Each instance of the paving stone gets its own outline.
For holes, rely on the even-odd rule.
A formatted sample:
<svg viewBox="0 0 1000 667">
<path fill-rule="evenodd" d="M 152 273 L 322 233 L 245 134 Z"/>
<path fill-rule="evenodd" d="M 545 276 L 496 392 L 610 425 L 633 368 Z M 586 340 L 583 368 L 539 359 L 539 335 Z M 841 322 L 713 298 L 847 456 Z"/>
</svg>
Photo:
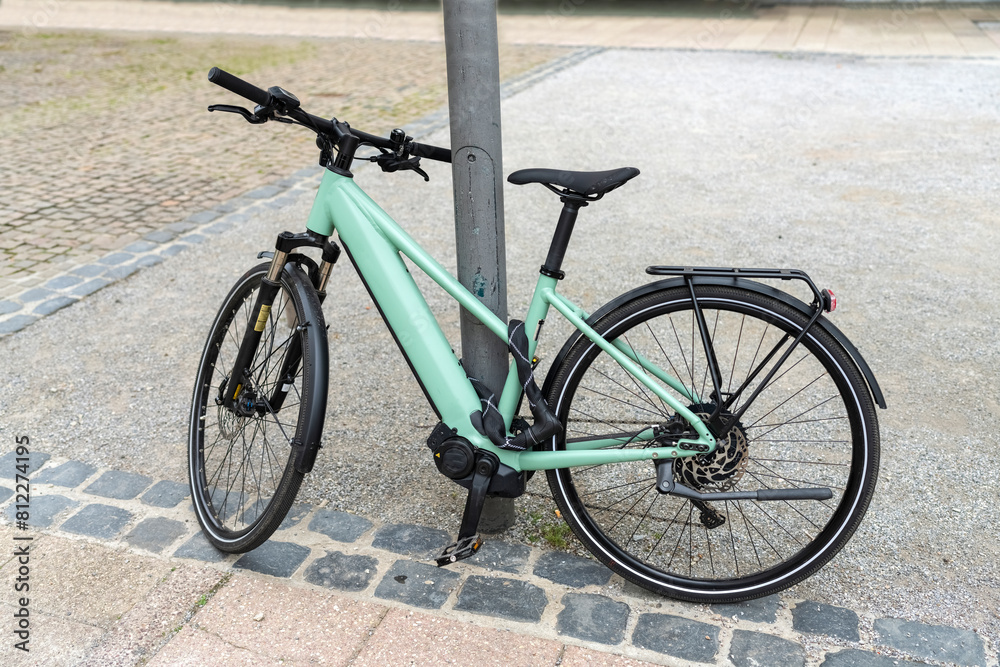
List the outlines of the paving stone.
<svg viewBox="0 0 1000 667">
<path fill-rule="evenodd" d="M 237 516 L 239 511 L 250 499 L 244 495 L 242 498 L 239 490 L 233 490 L 227 494 L 223 489 L 215 487 L 211 490 L 210 499 L 215 510 L 226 517 L 230 517 Z M 192 511 L 194 511 L 192 503 Z"/>
<path fill-rule="evenodd" d="M 797 604 L 792 611 L 793 621 L 793 629 L 799 632 L 804 632 L 827 635 L 850 641 L 859 641 L 859 619 L 856 613 L 849 609 L 824 604 L 816 602 L 802 602 Z"/>
<path fill-rule="evenodd" d="M 14 333 L 23 329 L 38 319 L 36 316 L 28 315 L 18 315 L 0 323 L 0 334 Z"/>
<path fill-rule="evenodd" d="M 84 492 L 93 495 L 122 500 L 126 500 L 134 498 L 149 486 L 152 481 L 149 477 L 122 471 L 108 471 L 87 487 Z"/>
<path fill-rule="evenodd" d="M 114 281 L 121 280 L 130 276 L 137 271 L 139 267 L 134 263 L 124 265 L 111 267 L 105 274 Z"/>
<path fill-rule="evenodd" d="M 207 237 L 201 234 L 197 233 L 191 233 L 193 234 L 188 234 L 180 238 L 179 241 L 193 245 L 200 244 L 207 240 Z"/>
<path fill-rule="evenodd" d="M 163 257 L 156 255 L 149 255 L 142 257 L 135 262 L 135 265 L 142 268 L 147 268 L 158 264 L 164 261 Z"/>
<path fill-rule="evenodd" d="M 314 561 L 305 571 L 303 577 L 305 581 L 312 584 L 342 591 L 357 592 L 363 591 L 369 586 L 377 571 L 378 561 L 373 557 L 361 555 L 347 555 L 338 551 L 327 551 L 325 556 Z"/>
<path fill-rule="evenodd" d="M 806 654 L 803 647 L 791 641 L 767 634 L 735 629 L 730 647 L 729 658 L 735 667 L 757 667 L 764 665 L 771 667 L 804 667 Z"/>
<path fill-rule="evenodd" d="M 132 513 L 120 508 L 101 504 L 89 504 L 65 521 L 61 526 L 62 530 L 74 533 L 102 539 L 113 539 L 128 524 L 132 517 Z"/>
<path fill-rule="evenodd" d="M 465 563 L 491 569 L 514 573 L 518 573 L 522 571 L 531 553 L 530 547 L 496 540 L 490 540 L 485 542 L 475 555 L 464 561 Z"/>
<path fill-rule="evenodd" d="M 104 277 L 95 278 L 87 282 L 72 290 L 71 294 L 80 297 L 87 296 L 95 292 L 112 283 L 113 281 Z"/>
<path fill-rule="evenodd" d="M 173 508 L 189 495 L 190 490 L 188 485 L 166 480 L 161 480 L 151 487 L 141 498 L 142 502 L 155 507 L 166 508 Z"/>
<path fill-rule="evenodd" d="M 52 525 L 56 516 L 68 509 L 76 507 L 79 503 L 60 495 L 42 495 L 36 492 L 31 495 L 28 519 L 27 523 L 31 526 L 38 528 L 46 528 Z M 11 503 L 6 509 L 5 513 L 6 519 L 12 523 L 16 522 L 18 510 L 15 503 Z"/>
<path fill-rule="evenodd" d="M 228 220 L 224 220 L 215 223 L 203 229 L 202 232 L 213 234 L 219 234 L 228 230 L 232 227 L 232 222 Z"/>
<path fill-rule="evenodd" d="M 40 287 L 29 290 L 17 297 L 21 302 L 26 304 L 37 301 L 42 301 L 56 295 L 54 291 Z"/>
<path fill-rule="evenodd" d="M 161 517 L 153 517 L 144 520 L 137 525 L 125 536 L 125 540 L 132 546 L 148 550 L 156 553 L 160 553 L 187 531 L 186 526 L 183 522 Z"/>
<path fill-rule="evenodd" d="M 171 223 L 165 227 L 166 230 L 181 234 L 189 231 L 195 228 L 198 224 L 188 221 L 183 221 L 181 222 Z"/>
<path fill-rule="evenodd" d="M 198 560 L 206 562 L 219 562 L 224 560 L 227 556 L 227 554 L 218 550 L 208 542 L 203 533 L 198 532 L 178 548 L 173 554 L 174 557 Z"/>
<path fill-rule="evenodd" d="M 632 637 L 632 643 L 637 647 L 696 662 L 715 662 L 715 656 L 719 649 L 719 630 L 716 626 L 666 614 L 647 613 L 640 616 Z"/>
<path fill-rule="evenodd" d="M 321 174 L 326 170 L 324 168 L 317 165 L 312 167 L 301 169 L 293 173 L 289 180 L 295 180 L 297 183 L 307 179 L 314 178 Z"/>
<path fill-rule="evenodd" d="M 237 200 L 231 200 L 215 205 L 212 209 L 221 213 L 229 213 L 234 211 L 241 207 L 238 205 Z"/>
<path fill-rule="evenodd" d="M 611 570 L 593 560 L 583 557 L 556 551 L 549 551 L 541 554 L 532 572 L 536 575 L 557 583 L 576 588 L 592 585 L 602 586 L 607 584 L 612 574 Z"/>
<path fill-rule="evenodd" d="M 17 458 L 24 458 L 24 456 L 20 456 L 13 450 L 0 457 L 0 479 L 8 479 L 14 482 L 16 474 L 25 474 L 15 468 L 18 463 Z M 28 448 L 29 446 L 27 474 L 29 477 L 34 475 L 50 458 L 49 454 L 42 452 L 30 450 L 30 440 L 27 444 Z M 14 442 L 12 446 L 16 447 L 18 443 Z M 32 478 L 32 482 L 38 481 Z"/>
<path fill-rule="evenodd" d="M 834 653 L 828 654 L 820 667 L 904 667 L 908 665 L 917 665 L 926 663 L 916 663 L 896 658 L 891 658 L 866 651 L 855 649 L 848 649 Z"/>
<path fill-rule="evenodd" d="M 47 289 L 55 290 L 59 290 L 67 288 L 82 282 L 82 277 L 70 275 L 63 275 L 52 279 L 47 282 L 44 287 Z"/>
<path fill-rule="evenodd" d="M 564 608 L 559 614 L 557 620 L 557 632 L 580 639 L 610 645 L 620 644 L 624 637 L 630 612 L 629 606 L 601 595 L 569 593 L 564 595 L 562 601 Z"/>
<path fill-rule="evenodd" d="M 33 313 L 42 316 L 46 316 L 53 313 L 62 308 L 76 302 L 77 299 L 65 296 L 60 296 L 40 304 L 34 309 Z"/>
<path fill-rule="evenodd" d="M 767 597 L 731 604 L 711 604 L 711 610 L 715 613 L 735 619 L 759 623 L 776 623 L 777 613 L 780 603 L 780 598 L 776 594 Z"/>
<path fill-rule="evenodd" d="M 36 484 L 52 484 L 71 488 L 77 486 L 97 471 L 95 467 L 79 461 L 68 461 L 60 465 L 46 470 L 41 473 L 32 481 Z"/>
<path fill-rule="evenodd" d="M 123 264 L 133 259 L 134 255 L 131 253 L 121 252 L 117 252 L 106 256 L 98 260 L 99 263 L 110 266 L 114 266 Z"/>
<path fill-rule="evenodd" d="M 143 238 L 146 240 L 158 243 L 165 243 L 175 239 L 176 233 L 166 230 L 159 230 L 145 235 Z"/>
<path fill-rule="evenodd" d="M 84 277 L 94 277 L 103 273 L 106 269 L 106 267 L 95 264 L 89 264 L 73 269 L 70 273 Z"/>
<path fill-rule="evenodd" d="M 312 511 L 314 505 L 303 503 L 294 503 L 277 529 L 285 529 L 293 527 L 299 523 L 302 519 Z M 266 508 L 271 499 L 262 499 L 248 506 L 241 517 L 242 521 L 248 524 L 256 520 L 261 512 Z"/>
<path fill-rule="evenodd" d="M 13 490 L 3 486 L 0 486 L 0 503 L 4 502 L 15 494 Z"/>
<path fill-rule="evenodd" d="M 243 555 L 232 566 L 237 569 L 244 569 L 277 577 L 289 578 L 308 556 L 310 552 L 308 547 L 288 542 L 281 542 L 270 540 L 259 547 Z"/>
<path fill-rule="evenodd" d="M 176 255 L 186 249 L 187 246 L 180 244 L 175 244 L 161 251 L 160 255 L 164 257 L 171 257 Z"/>
<path fill-rule="evenodd" d="M 392 566 L 377 587 L 374 594 L 378 598 L 402 602 L 413 606 L 430 609 L 439 609 L 458 585 L 460 577 L 458 573 L 433 566 L 408 560 L 398 560 Z"/>
<path fill-rule="evenodd" d="M 317 511 L 308 526 L 309 530 L 321 533 L 334 540 L 347 543 L 354 542 L 364 533 L 371 528 L 373 524 L 365 518 L 351 514 L 324 508 Z"/>
<path fill-rule="evenodd" d="M 513 579 L 488 577 L 473 575 L 468 577 L 459 594 L 455 609 L 513 620 L 529 622 L 538 622 L 548 602 L 545 592 L 540 588 L 527 582 Z"/>
<path fill-rule="evenodd" d="M 149 252 L 159 247 L 159 245 L 150 241 L 138 240 L 126 246 L 122 250 L 125 252 L 133 253 L 137 254 Z"/>
<path fill-rule="evenodd" d="M 386 550 L 405 555 L 429 556 L 442 550 L 452 541 L 450 535 L 443 530 L 410 524 L 396 524 L 384 526 L 376 532 L 372 543 L 373 547 Z"/>
<path fill-rule="evenodd" d="M 975 632 L 944 626 L 935 626 L 899 619 L 883 619 L 875 620 L 874 627 L 877 642 L 920 658 L 954 663 L 965 666 L 977 666 L 986 664 L 985 649 L 982 641 Z"/>
<path fill-rule="evenodd" d="M 274 185 L 267 185 L 247 192 L 242 196 L 253 199 L 268 199 L 282 192 L 285 189 Z"/>
<path fill-rule="evenodd" d="M 17 311 L 21 309 L 23 305 L 10 301 L 0 301 L 0 315 L 4 315 L 12 313 Z"/>
<path fill-rule="evenodd" d="M 205 210 L 192 214 L 186 220 L 195 225 L 199 225 L 208 223 L 218 218 L 220 214 L 218 210 Z"/>
<path fill-rule="evenodd" d="M 299 198 L 294 195 L 285 195 L 266 203 L 269 208 L 276 209 L 280 209 L 295 204 Z"/>
</svg>

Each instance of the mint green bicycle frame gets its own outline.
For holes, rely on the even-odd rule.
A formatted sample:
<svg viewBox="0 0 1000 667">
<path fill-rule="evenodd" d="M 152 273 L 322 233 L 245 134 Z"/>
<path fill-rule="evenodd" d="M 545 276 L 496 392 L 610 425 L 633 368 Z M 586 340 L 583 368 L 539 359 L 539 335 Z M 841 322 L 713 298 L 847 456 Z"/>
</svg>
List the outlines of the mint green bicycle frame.
<svg viewBox="0 0 1000 667">
<path fill-rule="evenodd" d="M 335 230 L 351 257 L 442 421 L 477 447 L 494 452 L 502 463 L 517 471 L 549 469 L 645 460 L 666 460 L 703 453 L 682 445 L 708 446 L 714 452 L 715 442 L 703 421 L 653 379 L 659 379 L 693 404 L 701 400 L 678 380 L 620 341 L 607 341 L 585 322 L 589 314 L 556 292 L 558 279 L 540 274 L 525 320 L 529 341 L 529 357 L 535 353 L 538 328 L 547 315 L 550 306 L 694 427 L 699 438 L 678 440 L 678 446 L 621 449 L 622 438 L 589 439 L 567 443 L 565 451 L 512 451 L 499 448 L 474 428 L 470 416 L 481 409 L 480 399 L 400 255 L 406 256 L 474 316 L 506 343 L 509 328 L 420 246 L 349 177 L 326 170 L 308 221 L 308 230 L 330 237 Z M 522 393 L 515 366 L 512 361 L 498 407 L 508 431 Z M 627 442 L 647 442 L 655 436 L 649 427 Z"/>
</svg>

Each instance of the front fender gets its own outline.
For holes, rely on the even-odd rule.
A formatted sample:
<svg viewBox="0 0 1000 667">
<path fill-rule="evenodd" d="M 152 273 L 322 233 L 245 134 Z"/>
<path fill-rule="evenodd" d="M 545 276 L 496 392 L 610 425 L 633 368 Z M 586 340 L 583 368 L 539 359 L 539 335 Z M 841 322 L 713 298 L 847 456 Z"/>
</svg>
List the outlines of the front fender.
<svg viewBox="0 0 1000 667">
<path fill-rule="evenodd" d="M 742 278 L 695 276 L 690 279 L 697 285 L 714 285 L 736 287 L 774 298 L 810 317 L 814 314 L 813 308 L 797 298 L 771 286 Z M 816 323 L 836 340 L 849 354 L 863 375 L 873 398 L 880 408 L 885 409 L 886 405 L 883 394 L 871 369 L 858 350 L 838 328 L 825 317 L 821 317 Z M 656 292 L 686 286 L 686 278 L 677 277 L 654 282 L 644 285 L 618 296 L 602 306 L 587 319 L 587 324 L 593 327 L 599 320 L 616 308 L 634 299 Z M 582 335 L 580 332 L 574 332 L 565 343 L 550 367 L 543 388 L 543 395 L 547 397 L 554 378 L 554 370 L 558 368 L 573 346 Z"/>
</svg>

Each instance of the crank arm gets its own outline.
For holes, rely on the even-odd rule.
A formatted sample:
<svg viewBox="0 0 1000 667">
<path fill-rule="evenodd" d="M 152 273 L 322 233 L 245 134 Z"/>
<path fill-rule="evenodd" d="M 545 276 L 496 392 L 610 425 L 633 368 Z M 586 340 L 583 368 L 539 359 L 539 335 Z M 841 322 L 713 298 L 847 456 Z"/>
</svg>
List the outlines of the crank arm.
<svg viewBox="0 0 1000 667">
<path fill-rule="evenodd" d="M 657 465 L 657 489 L 660 493 L 678 496 L 701 502 L 735 500 L 779 501 L 798 500 L 827 500 L 833 497 L 832 489 L 826 487 L 811 488 L 763 489 L 752 491 L 712 492 L 702 493 L 676 482 L 673 478 L 673 465 L 667 462 Z"/>
</svg>

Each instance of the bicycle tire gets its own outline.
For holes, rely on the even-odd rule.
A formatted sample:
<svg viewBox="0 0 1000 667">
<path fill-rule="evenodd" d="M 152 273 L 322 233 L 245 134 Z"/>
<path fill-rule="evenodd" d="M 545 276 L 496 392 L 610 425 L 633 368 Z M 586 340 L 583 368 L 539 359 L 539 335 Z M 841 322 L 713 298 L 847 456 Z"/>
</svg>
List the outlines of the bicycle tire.
<svg viewBox="0 0 1000 667">
<path fill-rule="evenodd" d="M 296 444 L 311 415 L 325 415 L 327 356 L 326 329 L 316 292 L 306 276 L 293 264 L 286 265 L 280 277 L 280 286 L 251 365 L 252 372 L 241 395 L 251 397 L 256 404 L 252 414 L 242 416 L 222 406 L 220 396 L 224 390 L 245 330 L 249 327 L 258 290 L 270 264 L 264 262 L 245 273 L 232 288 L 216 316 L 202 354 L 193 393 L 188 446 L 188 472 L 192 498 L 198 520 L 209 543 L 226 553 L 243 553 L 262 545 L 280 525 L 294 500 L 304 475 L 295 469 Z M 276 412 L 267 397 L 274 397 L 284 363 L 289 356 L 295 371 L 282 404 Z"/>
<path fill-rule="evenodd" d="M 825 331 L 814 325 L 786 362 L 740 418 L 739 424 L 713 454 L 673 461 L 675 479 L 704 492 L 821 486 L 831 488 L 834 496 L 828 501 L 717 501 L 707 504 L 709 511 L 684 498 L 655 491 L 656 468 L 651 461 L 547 470 L 550 489 L 568 525 L 597 559 L 631 582 L 666 596 L 689 601 L 717 603 L 742 601 L 771 594 L 806 579 L 830 560 L 856 531 L 874 493 L 880 454 L 877 419 L 869 391 L 851 356 Z M 565 435 L 546 446 L 557 451 L 576 438 L 618 433 L 621 447 L 651 446 L 628 441 L 627 435 L 668 421 L 674 412 L 584 336 L 578 334 L 563 361 L 553 370 L 547 400 L 565 427 Z M 716 405 L 707 399 L 713 387 L 688 288 L 666 287 L 623 303 L 593 325 L 606 339 L 623 341 L 695 390 L 697 400 L 683 399 L 693 411 L 707 416 Z M 739 287 L 695 285 L 695 294 L 710 333 L 723 382 L 723 396 L 734 391 L 777 341 L 789 333 L 793 339 L 809 321 L 803 313 L 777 299 Z M 766 374 L 765 368 L 741 396 L 746 399 Z M 730 410 L 737 413 L 741 399 Z"/>
</svg>

